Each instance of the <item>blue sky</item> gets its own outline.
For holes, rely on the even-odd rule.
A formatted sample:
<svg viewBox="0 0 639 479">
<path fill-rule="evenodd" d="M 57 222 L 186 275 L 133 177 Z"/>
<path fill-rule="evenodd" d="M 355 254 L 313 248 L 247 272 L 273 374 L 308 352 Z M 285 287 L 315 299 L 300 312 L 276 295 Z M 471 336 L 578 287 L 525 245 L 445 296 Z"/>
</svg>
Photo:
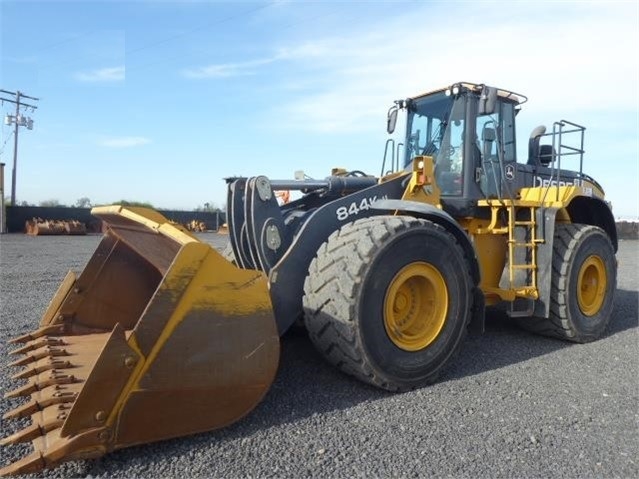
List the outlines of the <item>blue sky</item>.
<svg viewBox="0 0 639 479">
<path fill-rule="evenodd" d="M 298 169 L 315 178 L 323 178 L 336 166 L 378 174 L 383 156 L 386 113 L 393 100 L 436 89 L 460 80 L 489 84 L 522 93 L 531 98 L 518 117 L 519 152 L 533 127 L 563 119 L 586 125 L 584 171 L 602 183 L 617 217 L 639 218 L 639 21 L 638 2 L 527 2 L 235 1 L 22 1 L 0 0 L 0 88 L 39 97 L 38 110 L 27 113 L 36 121 L 32 131 L 21 128 L 16 199 L 34 204 L 53 199 L 68 204 L 87 196 L 96 204 L 126 199 L 152 202 L 156 207 L 190 209 L 208 202 L 223 206 L 227 189 L 222 177 L 263 175 L 288 180 Z M 5 162 L 5 196 L 9 196 L 13 147 L 10 126 L 1 126 L 0 161 Z M 2 115 L 14 108 L 5 102 Z"/>
</svg>

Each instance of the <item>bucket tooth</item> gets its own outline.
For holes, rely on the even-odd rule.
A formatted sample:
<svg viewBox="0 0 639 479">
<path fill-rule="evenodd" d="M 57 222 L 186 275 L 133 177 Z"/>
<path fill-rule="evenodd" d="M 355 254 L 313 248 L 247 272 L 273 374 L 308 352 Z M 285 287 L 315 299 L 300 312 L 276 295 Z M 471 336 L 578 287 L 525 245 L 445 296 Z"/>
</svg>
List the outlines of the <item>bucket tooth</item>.
<svg viewBox="0 0 639 479">
<path fill-rule="evenodd" d="M 22 396 L 26 396 L 50 386 L 55 385 L 73 384 L 80 381 L 73 375 L 69 375 L 61 374 L 55 371 L 46 378 L 35 381 L 32 381 L 21 387 L 5 393 L 5 398 L 12 398 Z"/>
<path fill-rule="evenodd" d="M 11 344 L 26 343 L 33 340 L 37 339 L 50 334 L 62 334 L 64 330 L 64 324 L 57 324 L 53 325 L 50 325 L 40 328 L 37 330 L 15 338 L 9 340 L 10 345 Z"/>
<path fill-rule="evenodd" d="M 41 399 L 31 401 L 8 412 L 3 417 L 3 419 L 11 419 L 29 416 L 37 411 L 41 411 L 50 406 L 72 402 L 74 401 L 77 396 L 76 392 L 66 391 L 60 391 L 60 390 Z"/>
<path fill-rule="evenodd" d="M 4 446 L 33 440 L 34 438 L 42 436 L 42 430 L 38 424 L 33 424 L 11 435 L 0 440 L 0 445 Z"/>
<path fill-rule="evenodd" d="M 3 417 L 4 420 L 11 419 L 19 418 L 28 416 L 40 410 L 41 410 L 38 402 L 33 400 L 16 408 L 4 414 Z"/>
<path fill-rule="evenodd" d="M 30 354 L 9 364 L 9 366 L 23 366 L 41 359 L 48 357 L 53 357 L 68 356 L 69 354 L 66 349 L 55 348 L 48 346 L 36 350 Z"/>
<path fill-rule="evenodd" d="M 49 346 L 59 346 L 66 345 L 65 341 L 60 338 L 50 337 L 46 337 L 31 341 L 24 346 L 11 351 L 7 354 L 12 355 L 25 354 L 30 351 L 38 349 L 42 347 Z"/>
<path fill-rule="evenodd" d="M 36 361 L 36 359 L 31 355 L 26 355 L 28 356 L 19 359 L 15 361 L 9 363 L 8 366 L 13 367 L 24 366 L 32 362 Z"/>
<path fill-rule="evenodd" d="M 36 451 L 25 457 L 1 469 L 0 470 L 0 476 L 34 473 L 42 471 L 47 465 L 40 452 Z"/>
<path fill-rule="evenodd" d="M 73 367 L 70 361 L 62 360 L 58 360 L 51 358 L 47 361 L 41 360 L 37 361 L 34 365 L 12 376 L 13 379 L 24 379 L 39 374 L 48 370 L 52 370 L 67 369 Z"/>
<path fill-rule="evenodd" d="M 32 353 L 9 364 L 9 366 L 23 366 L 30 363 L 33 363 L 41 359 L 48 357 L 50 358 L 62 356 L 68 356 L 69 354 L 66 349 L 54 348 L 50 346 L 46 346 L 43 348 L 37 349 Z"/>
<path fill-rule="evenodd" d="M 37 383 L 31 382 L 21 387 L 16 389 L 15 389 L 4 394 L 4 399 L 10 398 L 14 398 L 22 396 L 26 396 L 31 394 L 34 392 L 39 390 Z"/>
<path fill-rule="evenodd" d="M 40 473 L 43 469 L 54 467 L 63 462 L 73 460 L 82 460 L 100 457 L 108 451 L 102 439 L 109 433 L 103 428 L 95 428 L 70 438 L 60 439 L 57 429 L 52 431 L 45 436 L 36 437 L 33 442 L 35 451 L 22 459 L 6 466 L 0 470 L 0 476 L 36 473 Z"/>
<path fill-rule="evenodd" d="M 14 444 L 30 441 L 38 437 L 46 435 L 48 432 L 61 427 L 64 422 L 63 420 L 56 420 L 43 424 L 35 423 L 7 437 L 0 440 L 0 445 L 4 446 Z"/>
</svg>

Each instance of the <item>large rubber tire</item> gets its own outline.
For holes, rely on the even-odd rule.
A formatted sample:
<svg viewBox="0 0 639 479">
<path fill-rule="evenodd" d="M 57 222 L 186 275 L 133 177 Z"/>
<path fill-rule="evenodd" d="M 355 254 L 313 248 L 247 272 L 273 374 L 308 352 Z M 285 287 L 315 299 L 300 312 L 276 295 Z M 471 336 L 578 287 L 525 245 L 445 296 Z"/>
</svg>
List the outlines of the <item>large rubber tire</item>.
<svg viewBox="0 0 639 479">
<path fill-rule="evenodd" d="M 590 342 L 599 338 L 605 331 L 611 318 L 616 287 L 616 261 L 614 249 L 608 236 L 602 229 L 594 226 L 581 224 L 557 224 L 555 234 L 553 248 L 550 314 L 549 318 L 521 318 L 516 322 L 525 329 L 540 334 L 580 343 Z"/>
<path fill-rule="evenodd" d="M 379 216 L 351 222 L 333 233 L 319 249 L 310 266 L 304 287 L 305 295 L 303 299 L 306 327 L 315 346 L 326 359 L 341 370 L 363 381 L 387 390 L 396 391 L 407 390 L 433 382 L 460 347 L 471 317 L 473 284 L 469 260 L 453 235 L 437 224 L 417 218 L 397 216 Z M 398 329 L 405 335 L 398 336 Z M 421 311 L 413 314 L 415 308 Z"/>
</svg>

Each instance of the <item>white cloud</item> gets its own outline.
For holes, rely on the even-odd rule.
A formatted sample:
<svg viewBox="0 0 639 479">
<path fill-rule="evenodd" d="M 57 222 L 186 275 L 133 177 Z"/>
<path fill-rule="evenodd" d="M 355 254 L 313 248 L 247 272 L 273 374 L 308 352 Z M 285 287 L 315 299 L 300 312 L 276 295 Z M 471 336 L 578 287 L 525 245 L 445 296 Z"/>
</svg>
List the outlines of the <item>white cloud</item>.
<svg viewBox="0 0 639 479">
<path fill-rule="evenodd" d="M 75 77 L 78 81 L 87 82 L 113 82 L 125 80 L 125 66 L 119 66 L 117 67 L 113 67 L 97 69 L 83 72 L 76 72 Z"/>
<path fill-rule="evenodd" d="M 507 10 L 499 3 L 464 4 L 463 9 L 436 9 L 429 3 L 404 15 L 385 20 L 383 25 L 366 25 L 365 29 L 353 29 L 288 48 L 276 49 L 275 59 L 290 61 L 284 86 L 290 90 L 290 101 L 277 109 L 278 126 L 316 131 L 347 131 L 380 128 L 392 100 L 439 88 L 457 81 L 485 83 L 523 93 L 530 98 L 529 108 L 550 114 L 612 110 L 637 111 L 637 84 L 639 65 L 629 46 L 639 44 L 636 6 L 629 2 L 544 4 L 544 9 L 531 2 L 508 4 Z M 428 18 L 428 28 L 419 31 L 409 28 L 417 18 Z"/>
<path fill-rule="evenodd" d="M 195 79 L 220 78 L 254 75 L 260 67 L 277 62 L 285 61 L 306 60 L 313 57 L 320 57 L 325 55 L 330 52 L 331 46 L 323 44 L 320 42 L 314 43 L 310 41 L 301 45 L 293 47 L 279 48 L 273 56 L 240 62 L 215 64 L 183 70 L 182 73 L 184 77 Z"/>
<path fill-rule="evenodd" d="M 542 10 L 536 2 L 521 2 L 507 5 L 497 2 L 463 3 L 463 8 L 434 8 L 432 2 L 427 2 L 376 25 L 370 22 L 314 39 L 295 38 L 287 45 L 273 45 L 271 56 L 240 62 L 215 64 L 182 71 L 183 76 L 194 79 L 221 78 L 259 74 L 267 64 L 278 76 L 278 88 L 287 90 L 287 101 L 268 114 L 278 117 L 277 123 L 266 119 L 265 123 L 281 127 L 325 132 L 336 131 L 378 130 L 383 123 L 386 111 L 394 99 L 415 95 L 460 81 L 485 83 L 525 94 L 531 99 L 527 108 L 549 115 L 612 110 L 636 111 L 638 102 L 636 86 L 639 74 L 639 64 L 628 48 L 639 43 L 636 7 L 630 2 L 561 2 L 545 4 Z M 428 28 L 417 31 L 411 28 L 417 18 L 428 19 Z"/>
<path fill-rule="evenodd" d="M 142 146 L 151 143 L 151 139 L 144 137 L 130 136 L 132 137 L 120 137 L 110 138 L 104 139 L 99 141 L 99 145 L 103 147 L 114 148 L 129 148 L 133 147 Z"/>
<path fill-rule="evenodd" d="M 251 75 L 255 74 L 256 67 L 262 66 L 271 63 L 277 59 L 274 57 L 236 63 L 216 64 L 185 70 L 181 73 L 186 77 L 195 79 L 216 78 L 220 78 L 240 76 Z"/>
</svg>

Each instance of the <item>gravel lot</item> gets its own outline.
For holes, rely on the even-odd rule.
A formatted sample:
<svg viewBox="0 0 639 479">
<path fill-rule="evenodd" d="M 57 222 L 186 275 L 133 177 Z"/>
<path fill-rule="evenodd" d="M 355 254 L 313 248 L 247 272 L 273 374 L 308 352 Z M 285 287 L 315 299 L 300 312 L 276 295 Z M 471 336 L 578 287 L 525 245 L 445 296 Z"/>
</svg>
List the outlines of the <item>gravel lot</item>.
<svg viewBox="0 0 639 479">
<path fill-rule="evenodd" d="M 489 316 L 486 334 L 469 336 L 458 358 L 436 385 L 399 396 L 382 392 L 341 374 L 323 362 L 304 335 L 289 335 L 283 339 L 281 364 L 277 379 L 264 401 L 248 417 L 224 430 L 122 450 L 98 460 L 69 463 L 42 475 L 46 477 L 327 477 L 639 477 L 639 366 L 638 341 L 639 241 L 621 241 L 619 253 L 619 280 L 613 319 L 605 338 L 587 345 L 575 345 L 523 332 L 496 313 Z M 6 340 L 34 328 L 68 268 L 80 271 L 100 240 L 99 236 L 71 237 L 30 237 L 12 234 L 0 236 L 0 287 L 1 295 L 0 338 L 0 389 L 4 392 L 18 386 L 8 377 L 15 372 L 8 365 Z M 31 450 L 30 446 L 0 447 L 0 465 L 9 464 Z M 2 421 L 2 437 L 20 428 L 21 423 Z M 227 238 L 205 233 L 202 238 L 219 248 Z M 4 399 L 0 408 L 3 413 L 21 402 Z"/>
</svg>

